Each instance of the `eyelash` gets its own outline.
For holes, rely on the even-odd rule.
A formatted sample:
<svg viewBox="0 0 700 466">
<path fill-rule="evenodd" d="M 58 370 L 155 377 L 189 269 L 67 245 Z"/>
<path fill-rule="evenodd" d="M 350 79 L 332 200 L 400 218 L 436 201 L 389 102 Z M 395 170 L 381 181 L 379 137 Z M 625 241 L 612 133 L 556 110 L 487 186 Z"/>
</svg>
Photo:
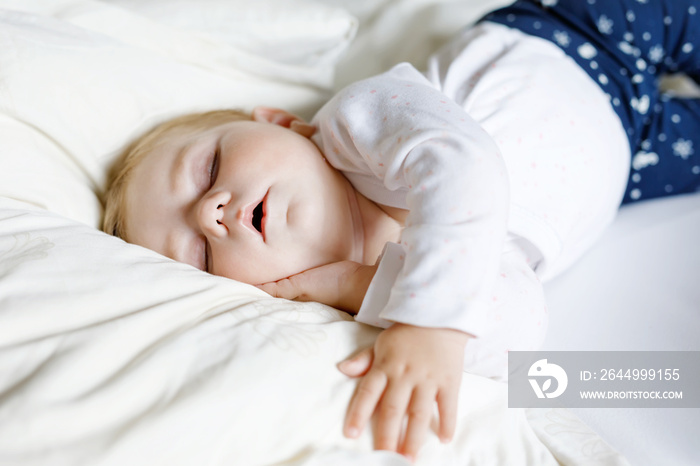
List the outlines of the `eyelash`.
<svg viewBox="0 0 700 466">
<path fill-rule="evenodd" d="M 209 188 L 211 188 L 215 181 L 218 174 L 218 170 L 219 150 L 217 146 L 214 153 L 211 164 L 210 163 L 209 170 L 210 179 Z"/>
<path fill-rule="evenodd" d="M 215 182 L 218 174 L 219 148 L 217 147 L 213 155 L 212 161 L 209 166 L 209 184 L 208 189 L 211 189 Z M 209 245 L 205 236 L 204 239 L 204 271 L 209 273 Z"/>
</svg>

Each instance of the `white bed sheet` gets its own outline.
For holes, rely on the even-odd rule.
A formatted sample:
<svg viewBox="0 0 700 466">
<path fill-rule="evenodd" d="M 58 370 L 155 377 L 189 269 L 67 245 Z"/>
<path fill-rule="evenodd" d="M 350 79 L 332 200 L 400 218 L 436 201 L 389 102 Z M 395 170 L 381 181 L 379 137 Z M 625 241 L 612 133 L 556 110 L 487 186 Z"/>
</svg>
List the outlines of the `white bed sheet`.
<svg viewBox="0 0 700 466">
<path fill-rule="evenodd" d="M 550 325 L 544 349 L 550 350 L 669 351 L 700 351 L 700 244 L 700 193 L 674 198 L 656 200 L 623 208 L 613 226 L 596 246 L 571 270 L 549 283 L 545 287 L 549 305 Z M 700 456 L 697 440 L 700 436 L 700 409 L 631 409 L 571 409 L 582 419 L 598 432 L 634 465 L 696 465 Z"/>
</svg>

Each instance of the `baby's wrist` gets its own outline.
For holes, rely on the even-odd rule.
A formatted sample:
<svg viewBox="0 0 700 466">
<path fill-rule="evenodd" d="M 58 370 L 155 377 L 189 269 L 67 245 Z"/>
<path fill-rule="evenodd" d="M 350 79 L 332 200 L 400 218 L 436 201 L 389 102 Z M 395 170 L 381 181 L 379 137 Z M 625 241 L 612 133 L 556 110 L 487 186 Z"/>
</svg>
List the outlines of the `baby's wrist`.
<svg viewBox="0 0 700 466">
<path fill-rule="evenodd" d="M 448 339 L 452 341 L 457 344 L 462 344 L 460 345 L 465 346 L 468 340 L 474 336 L 460 330 L 449 328 L 437 328 L 440 332 L 440 337 Z"/>
</svg>

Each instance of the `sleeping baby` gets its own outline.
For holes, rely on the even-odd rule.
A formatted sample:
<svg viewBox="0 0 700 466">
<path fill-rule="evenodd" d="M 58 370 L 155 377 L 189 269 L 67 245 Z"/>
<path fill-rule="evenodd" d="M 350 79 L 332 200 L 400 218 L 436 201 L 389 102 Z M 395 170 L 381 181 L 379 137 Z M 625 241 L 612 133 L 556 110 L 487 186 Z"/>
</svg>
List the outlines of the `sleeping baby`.
<svg viewBox="0 0 700 466">
<path fill-rule="evenodd" d="M 700 138 L 700 100 L 668 96 L 657 89 L 658 76 L 679 71 L 700 79 L 700 47 L 696 49 L 700 20 L 694 0 L 643 1 L 639 0 L 544 0 L 518 2 L 487 16 L 432 57 L 424 74 L 404 62 L 384 74 L 353 84 L 334 96 L 309 123 L 281 109 L 258 107 L 250 113 L 226 110 L 184 116 L 162 124 L 133 143 L 115 164 L 107 196 L 104 228 L 107 232 L 208 272 L 255 285 L 277 297 L 321 302 L 355 314 L 358 321 L 385 328 L 373 345 L 338 365 L 343 374 L 361 378 L 345 419 L 344 435 L 356 438 L 374 415 L 374 446 L 414 458 L 428 433 L 436 402 L 439 416 L 437 436 L 449 442 L 455 429 L 457 395 L 463 371 L 505 380 L 508 350 L 536 350 L 545 336 L 547 312 L 540 282 L 562 272 L 586 251 L 612 221 L 620 204 L 694 190 L 700 185 L 700 156 L 693 151 Z"/>
</svg>

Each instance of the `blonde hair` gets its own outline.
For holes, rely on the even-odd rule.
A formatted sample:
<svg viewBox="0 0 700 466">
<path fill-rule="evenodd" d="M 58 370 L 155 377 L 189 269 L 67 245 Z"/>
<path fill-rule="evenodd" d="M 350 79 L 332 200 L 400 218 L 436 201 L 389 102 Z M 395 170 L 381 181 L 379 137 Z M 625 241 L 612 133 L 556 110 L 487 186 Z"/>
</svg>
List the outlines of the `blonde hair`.
<svg viewBox="0 0 700 466">
<path fill-rule="evenodd" d="M 217 110 L 208 112 L 184 115 L 165 122 L 152 129 L 134 141 L 117 157 L 108 174 L 107 189 L 104 195 L 104 215 L 102 225 L 102 230 L 107 233 L 121 238 L 127 241 L 125 220 L 126 206 L 126 189 L 131 178 L 134 168 L 160 145 L 176 134 L 206 130 L 235 121 L 252 120 L 251 114 L 238 110 Z"/>
</svg>

